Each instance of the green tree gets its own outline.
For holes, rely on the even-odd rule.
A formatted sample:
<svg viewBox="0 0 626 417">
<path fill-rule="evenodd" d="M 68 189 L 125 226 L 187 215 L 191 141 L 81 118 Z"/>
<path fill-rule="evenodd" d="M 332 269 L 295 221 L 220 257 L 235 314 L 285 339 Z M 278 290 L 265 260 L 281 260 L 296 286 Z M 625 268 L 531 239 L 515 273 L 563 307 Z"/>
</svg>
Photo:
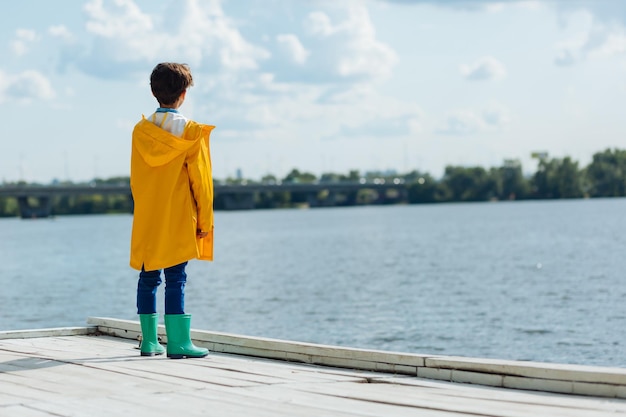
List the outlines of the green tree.
<svg viewBox="0 0 626 417">
<path fill-rule="evenodd" d="M 264 184 L 275 184 L 279 181 L 278 180 L 276 176 L 272 174 L 267 174 L 262 177 L 261 182 Z"/>
<path fill-rule="evenodd" d="M 346 177 L 340 174 L 332 173 L 323 173 L 320 177 L 320 182 L 338 182 L 343 181 L 343 177 Z"/>
<path fill-rule="evenodd" d="M 343 176 L 342 179 L 342 180 L 354 182 L 359 181 L 361 177 L 360 172 L 357 170 L 350 170 L 347 176 Z"/>
<path fill-rule="evenodd" d="M 530 192 L 530 181 L 524 177 L 521 163 L 517 160 L 505 160 L 503 166 L 496 168 L 492 168 L 491 173 L 492 176 L 497 183 L 497 187 L 498 191 L 497 195 L 500 200 L 517 200 L 527 198 Z"/>
<path fill-rule="evenodd" d="M 307 183 L 311 183 L 316 180 L 316 176 L 313 174 L 305 172 L 301 172 L 297 169 L 294 168 L 283 180 L 285 182 Z"/>
<path fill-rule="evenodd" d="M 441 183 L 445 184 L 450 192 L 452 201 L 484 201 L 497 196 L 497 182 L 483 167 L 473 167 L 447 166 Z"/>
<path fill-rule="evenodd" d="M 408 199 L 410 204 L 421 203 L 432 203 L 446 201 L 451 197 L 445 185 L 438 183 L 433 177 L 428 174 L 418 174 L 420 175 L 405 177 L 406 180 L 412 179 L 408 185 Z"/>
<path fill-rule="evenodd" d="M 602 152 L 599 152 L 593 155 L 592 162 L 585 168 L 585 177 L 588 183 L 590 196 L 595 197 L 621 197 L 626 196 L 626 150 L 608 149 Z"/>
<path fill-rule="evenodd" d="M 556 198 L 578 198 L 583 196 L 583 177 L 582 172 L 578 167 L 578 162 L 572 160 L 569 156 L 562 159 L 554 158 L 549 160 L 546 158 L 540 160 L 537 171 L 533 177 L 532 182 L 535 197 L 551 199 Z"/>
<path fill-rule="evenodd" d="M 93 180 L 94 184 L 99 185 L 129 185 L 130 183 L 130 177 L 124 176 L 120 176 L 116 177 L 113 177 L 105 179 L 101 179 L 97 178 Z"/>
</svg>

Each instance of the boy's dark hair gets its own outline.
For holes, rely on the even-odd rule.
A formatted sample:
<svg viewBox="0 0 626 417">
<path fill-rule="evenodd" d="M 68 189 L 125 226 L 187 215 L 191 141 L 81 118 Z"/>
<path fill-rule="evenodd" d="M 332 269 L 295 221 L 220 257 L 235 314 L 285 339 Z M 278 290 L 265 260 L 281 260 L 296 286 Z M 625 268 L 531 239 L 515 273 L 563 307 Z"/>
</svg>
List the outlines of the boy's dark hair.
<svg viewBox="0 0 626 417">
<path fill-rule="evenodd" d="M 184 64 L 166 62 L 157 64 L 151 73 L 150 82 L 152 93 L 158 101 L 160 105 L 173 105 L 183 92 L 189 87 L 193 85 L 193 80 L 189 66 Z"/>
</svg>

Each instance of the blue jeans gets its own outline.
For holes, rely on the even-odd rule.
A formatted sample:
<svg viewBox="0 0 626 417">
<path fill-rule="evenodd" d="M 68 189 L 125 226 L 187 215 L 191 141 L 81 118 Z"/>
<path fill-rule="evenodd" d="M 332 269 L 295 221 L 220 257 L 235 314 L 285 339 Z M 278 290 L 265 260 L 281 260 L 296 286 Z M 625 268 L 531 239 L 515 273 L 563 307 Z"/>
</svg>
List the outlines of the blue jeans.
<svg viewBox="0 0 626 417">
<path fill-rule="evenodd" d="M 166 281 L 165 292 L 165 314 L 184 314 L 184 292 L 186 281 L 186 276 L 185 269 L 187 262 L 164 269 L 165 281 Z M 139 277 L 137 289 L 137 306 L 138 314 L 152 314 L 156 313 L 156 296 L 158 287 L 162 281 L 160 276 L 161 270 L 147 271 L 142 267 Z"/>
</svg>

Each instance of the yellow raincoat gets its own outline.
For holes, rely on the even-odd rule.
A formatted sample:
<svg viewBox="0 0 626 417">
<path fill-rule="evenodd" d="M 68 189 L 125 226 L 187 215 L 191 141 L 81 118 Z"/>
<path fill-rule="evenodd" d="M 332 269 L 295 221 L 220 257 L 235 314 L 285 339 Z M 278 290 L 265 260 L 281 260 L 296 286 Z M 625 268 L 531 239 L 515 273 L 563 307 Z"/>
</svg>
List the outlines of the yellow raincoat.
<svg viewBox="0 0 626 417">
<path fill-rule="evenodd" d="M 134 128 L 132 139 L 131 170 L 130 182 L 134 203 L 134 215 L 131 240 L 130 267 L 140 270 L 144 266 L 147 271 L 170 267 L 192 259 L 213 260 L 213 185 L 209 146 L 210 133 L 214 127 L 188 121 L 181 139 L 143 118 Z M 205 238 L 197 238 L 196 229 L 209 233 Z"/>
</svg>

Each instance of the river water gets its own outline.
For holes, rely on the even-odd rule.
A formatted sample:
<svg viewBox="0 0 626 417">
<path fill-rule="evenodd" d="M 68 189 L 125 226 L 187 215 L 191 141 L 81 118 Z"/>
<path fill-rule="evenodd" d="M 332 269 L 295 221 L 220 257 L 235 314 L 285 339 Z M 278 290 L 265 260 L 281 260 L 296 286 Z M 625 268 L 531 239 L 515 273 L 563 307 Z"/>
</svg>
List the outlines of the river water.
<svg viewBox="0 0 626 417">
<path fill-rule="evenodd" d="M 193 314 L 193 328 L 308 342 L 406 352 L 626 367 L 626 199 L 356 207 L 319 209 L 263 210 L 216 213 L 215 262 L 189 262 L 186 311 Z M 132 217 L 128 215 L 69 216 L 40 220 L 0 219 L 0 330 L 84 325 L 88 315 L 137 320 L 135 306 L 136 272 L 128 267 L 128 249 Z M 163 287 L 159 293 L 159 312 L 163 311 Z"/>
</svg>

